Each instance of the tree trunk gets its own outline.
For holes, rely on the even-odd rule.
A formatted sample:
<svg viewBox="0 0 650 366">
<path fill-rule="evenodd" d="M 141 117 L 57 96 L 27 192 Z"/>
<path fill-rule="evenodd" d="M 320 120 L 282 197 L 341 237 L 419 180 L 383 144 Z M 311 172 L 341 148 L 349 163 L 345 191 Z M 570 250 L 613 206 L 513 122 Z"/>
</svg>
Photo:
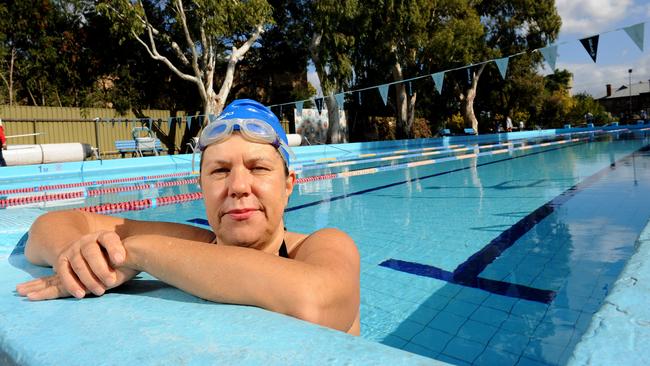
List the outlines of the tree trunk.
<svg viewBox="0 0 650 366">
<path fill-rule="evenodd" d="M 472 73 L 472 78 L 471 82 L 470 87 L 466 89 L 465 93 L 460 95 L 462 113 L 464 121 L 466 126 L 473 128 L 476 133 L 478 133 L 478 121 L 475 115 L 473 106 L 476 95 L 477 87 L 479 79 L 484 69 L 486 64 L 484 63 L 479 67 L 478 71 Z"/>
<path fill-rule="evenodd" d="M 396 137 L 398 139 L 408 139 L 413 138 L 414 134 L 413 128 L 415 111 L 416 93 L 412 93 L 409 97 L 407 90 L 407 86 L 403 83 L 396 84 L 397 110 Z M 403 75 L 400 62 L 396 62 L 393 66 L 392 71 L 394 80 L 396 81 L 403 80 Z"/>
<path fill-rule="evenodd" d="M 15 46 L 11 51 L 10 67 L 9 74 L 9 103 L 11 107 L 14 104 L 15 100 L 14 92 L 13 87 L 13 78 L 14 64 L 16 52 Z"/>
<path fill-rule="evenodd" d="M 336 99 L 332 94 L 324 98 L 328 112 L 328 129 L 327 134 L 326 143 L 330 144 L 343 143 L 347 142 L 347 132 L 346 134 L 347 127 L 345 123 L 342 123 L 340 116 L 340 110 L 341 106 L 338 105 Z"/>
</svg>

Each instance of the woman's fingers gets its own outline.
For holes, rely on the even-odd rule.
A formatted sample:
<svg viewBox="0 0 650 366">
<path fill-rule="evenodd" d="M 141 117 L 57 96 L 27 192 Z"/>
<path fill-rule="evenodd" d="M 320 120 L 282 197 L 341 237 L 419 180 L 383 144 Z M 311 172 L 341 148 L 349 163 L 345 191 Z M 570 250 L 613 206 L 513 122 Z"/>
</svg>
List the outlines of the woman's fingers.
<svg viewBox="0 0 650 366">
<path fill-rule="evenodd" d="M 121 238 L 115 232 L 109 231 L 105 231 L 98 236 L 97 241 L 107 252 L 112 263 L 116 266 L 122 265 L 126 257 L 126 251 L 122 242 Z"/>
<path fill-rule="evenodd" d="M 83 298 L 86 293 L 86 288 L 83 286 L 70 263 L 66 257 L 60 257 L 57 264 L 56 269 L 57 274 L 61 283 L 67 292 L 73 296 L 77 298 Z"/>
<path fill-rule="evenodd" d="M 98 245 L 86 245 L 81 248 L 81 253 L 87 264 L 91 273 L 92 274 L 103 283 L 104 287 L 108 288 L 115 285 L 116 279 L 116 275 L 114 270 L 109 265 L 106 255 Z M 82 278 L 82 282 L 89 288 L 87 283 Z"/>
<path fill-rule="evenodd" d="M 26 297 L 30 300 L 35 301 L 53 299 L 70 296 L 70 295 L 63 287 L 60 280 L 57 275 L 40 278 L 18 285 L 17 290 L 20 295 Z"/>
<path fill-rule="evenodd" d="M 70 266 L 83 287 L 99 297 L 105 293 L 105 288 L 101 281 L 95 276 L 90 267 L 83 256 L 76 256 L 69 259 Z"/>
</svg>

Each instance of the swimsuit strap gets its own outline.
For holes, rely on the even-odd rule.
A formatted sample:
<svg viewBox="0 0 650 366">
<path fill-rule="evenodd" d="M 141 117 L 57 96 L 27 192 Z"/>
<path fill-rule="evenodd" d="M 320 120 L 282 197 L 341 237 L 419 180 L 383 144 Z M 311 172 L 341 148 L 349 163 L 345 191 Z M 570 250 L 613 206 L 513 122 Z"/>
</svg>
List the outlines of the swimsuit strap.
<svg viewBox="0 0 650 366">
<path fill-rule="evenodd" d="M 280 257 L 287 258 L 289 258 L 287 247 L 284 240 L 283 241 L 281 247 L 280 246 L 279 253 Z"/>
</svg>

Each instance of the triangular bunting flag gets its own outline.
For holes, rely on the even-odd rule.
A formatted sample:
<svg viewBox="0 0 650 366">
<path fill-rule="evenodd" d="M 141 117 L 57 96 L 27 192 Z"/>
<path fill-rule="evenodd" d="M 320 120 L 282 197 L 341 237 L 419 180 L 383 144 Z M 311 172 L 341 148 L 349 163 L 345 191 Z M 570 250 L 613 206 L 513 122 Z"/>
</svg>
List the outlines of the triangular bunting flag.
<svg viewBox="0 0 650 366">
<path fill-rule="evenodd" d="M 496 64 L 503 79 L 507 78 L 506 77 L 507 69 L 508 67 L 509 57 L 502 57 L 504 58 L 495 59 L 494 61 Z"/>
<path fill-rule="evenodd" d="M 387 105 L 388 91 L 389 85 L 387 84 L 382 85 L 378 86 L 378 89 L 384 103 L 384 105 Z"/>
<path fill-rule="evenodd" d="M 588 38 L 580 39 L 580 41 L 594 62 L 596 62 L 597 56 L 598 44 L 599 38 L 599 34 Z"/>
<path fill-rule="evenodd" d="M 623 28 L 625 31 L 632 40 L 642 52 L 644 49 L 644 23 L 640 23 L 638 24 Z"/>
<path fill-rule="evenodd" d="M 358 92 L 358 101 L 359 105 L 362 105 L 362 99 L 361 92 Z"/>
<path fill-rule="evenodd" d="M 467 84 L 470 85 L 472 84 L 472 80 L 471 65 L 470 66 L 466 68 L 467 76 Z"/>
<path fill-rule="evenodd" d="M 412 96 L 412 83 L 409 81 L 407 85 L 407 90 L 408 96 Z"/>
<path fill-rule="evenodd" d="M 171 127 L 174 122 L 174 117 L 169 117 L 167 123 L 168 131 L 171 131 Z"/>
<path fill-rule="evenodd" d="M 335 99 L 336 99 L 339 110 L 343 110 L 344 108 L 344 93 L 339 93 L 335 95 Z"/>
<path fill-rule="evenodd" d="M 315 103 L 319 116 L 323 108 L 323 98 L 316 98 L 315 101 Z"/>
<path fill-rule="evenodd" d="M 111 119 L 110 122 L 111 120 L 111 126 L 114 127 L 115 123 L 115 119 Z"/>
<path fill-rule="evenodd" d="M 147 119 L 148 127 L 150 131 L 152 128 L 152 119 L 148 118 L 150 119 Z"/>
<path fill-rule="evenodd" d="M 302 113 L 304 101 L 300 101 L 295 103 L 296 109 L 296 113 L 298 116 L 302 116 Z"/>
<path fill-rule="evenodd" d="M 186 129 L 189 130 L 191 129 L 192 117 L 193 116 L 187 116 L 186 119 Z"/>
<path fill-rule="evenodd" d="M 555 68 L 557 57 L 557 47 L 556 45 L 552 45 L 539 49 L 539 50 L 542 54 L 545 60 L 554 72 Z"/>
<path fill-rule="evenodd" d="M 444 79 L 444 72 L 439 72 L 437 73 L 431 74 L 431 76 L 434 82 L 436 88 L 439 94 L 443 93 L 442 92 L 443 85 Z"/>
</svg>

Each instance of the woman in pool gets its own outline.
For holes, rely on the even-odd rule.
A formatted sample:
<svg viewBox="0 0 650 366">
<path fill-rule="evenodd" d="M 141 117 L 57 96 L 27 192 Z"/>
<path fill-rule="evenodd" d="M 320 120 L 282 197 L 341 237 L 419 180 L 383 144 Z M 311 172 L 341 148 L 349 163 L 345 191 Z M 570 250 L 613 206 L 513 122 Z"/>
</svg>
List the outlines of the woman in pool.
<svg viewBox="0 0 650 366">
<path fill-rule="evenodd" d="M 225 108 L 222 114 L 203 130 L 198 143 L 202 151 L 200 182 L 207 215 L 212 231 L 175 223 L 138 221 L 78 211 L 51 212 L 39 217 L 31 227 L 25 253 L 28 260 L 35 264 L 52 266 L 56 274 L 17 285 L 17 292 L 33 301 L 71 296 L 82 298 L 88 294 L 100 296 L 144 271 L 171 285 L 205 299 L 217 302 L 253 305 L 353 334 L 359 335 L 359 256 L 354 242 L 344 233 L 335 229 L 323 229 L 307 235 L 284 230 L 283 213 L 295 183 L 296 174 L 288 169 L 291 153 L 286 136 L 274 114 L 266 107 L 252 100 L 237 100 Z"/>
</svg>

